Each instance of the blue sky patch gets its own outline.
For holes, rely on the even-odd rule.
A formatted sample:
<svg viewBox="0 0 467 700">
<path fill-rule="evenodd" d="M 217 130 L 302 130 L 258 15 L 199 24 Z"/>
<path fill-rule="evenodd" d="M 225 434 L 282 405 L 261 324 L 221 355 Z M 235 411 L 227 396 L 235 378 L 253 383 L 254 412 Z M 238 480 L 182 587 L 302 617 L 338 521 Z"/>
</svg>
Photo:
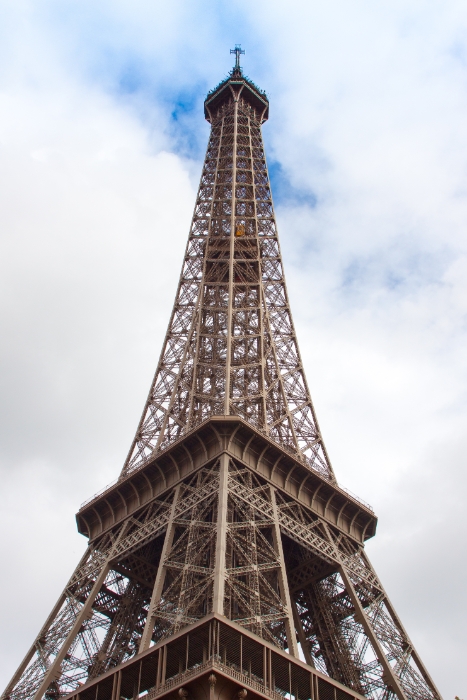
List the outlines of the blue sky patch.
<svg viewBox="0 0 467 700">
<path fill-rule="evenodd" d="M 311 191 L 303 188 L 297 187 L 292 183 L 282 165 L 279 161 L 273 161 L 268 163 L 268 167 L 274 203 L 279 206 L 292 205 L 305 205 L 314 209 L 317 205 L 317 196 Z"/>
</svg>

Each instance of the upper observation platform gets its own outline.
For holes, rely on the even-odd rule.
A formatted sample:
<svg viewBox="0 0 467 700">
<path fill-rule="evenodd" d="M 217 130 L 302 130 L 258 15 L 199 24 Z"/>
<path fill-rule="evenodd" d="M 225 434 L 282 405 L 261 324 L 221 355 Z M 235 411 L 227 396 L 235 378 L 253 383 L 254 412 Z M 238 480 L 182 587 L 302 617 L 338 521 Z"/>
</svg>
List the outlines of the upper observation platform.
<svg viewBox="0 0 467 700">
<path fill-rule="evenodd" d="M 239 57 L 240 53 L 245 53 L 238 47 L 230 53 L 236 53 L 236 64 L 230 72 L 228 77 L 212 90 L 208 94 L 204 103 L 205 118 L 211 123 L 214 117 L 222 105 L 234 100 L 238 100 L 240 97 L 252 106 L 259 117 L 260 123 L 264 123 L 268 118 L 269 114 L 269 102 L 265 92 L 259 88 L 243 74 L 239 61 Z"/>
</svg>

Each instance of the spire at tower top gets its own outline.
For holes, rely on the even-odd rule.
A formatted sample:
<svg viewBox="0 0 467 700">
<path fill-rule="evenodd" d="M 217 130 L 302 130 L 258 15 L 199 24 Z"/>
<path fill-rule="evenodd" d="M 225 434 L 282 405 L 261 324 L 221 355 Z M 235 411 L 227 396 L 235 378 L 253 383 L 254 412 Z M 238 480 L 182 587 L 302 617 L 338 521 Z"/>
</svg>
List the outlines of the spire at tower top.
<svg viewBox="0 0 467 700">
<path fill-rule="evenodd" d="M 234 49 L 230 49 L 230 54 L 235 54 L 236 57 L 234 70 L 239 71 L 241 72 L 240 59 L 240 55 L 245 54 L 245 50 L 242 50 L 240 44 L 236 44 Z"/>
<path fill-rule="evenodd" d="M 240 56 L 245 53 L 240 44 L 236 44 L 234 49 L 229 50 L 231 54 L 235 54 L 235 65 L 228 74 L 216 87 L 209 92 L 204 103 L 206 119 L 211 122 L 214 115 L 223 104 L 230 102 L 233 98 L 236 100 L 241 96 L 243 100 L 247 102 L 256 110 L 258 119 L 262 124 L 268 119 L 269 103 L 266 93 L 253 83 L 243 72 L 240 62 Z"/>
</svg>

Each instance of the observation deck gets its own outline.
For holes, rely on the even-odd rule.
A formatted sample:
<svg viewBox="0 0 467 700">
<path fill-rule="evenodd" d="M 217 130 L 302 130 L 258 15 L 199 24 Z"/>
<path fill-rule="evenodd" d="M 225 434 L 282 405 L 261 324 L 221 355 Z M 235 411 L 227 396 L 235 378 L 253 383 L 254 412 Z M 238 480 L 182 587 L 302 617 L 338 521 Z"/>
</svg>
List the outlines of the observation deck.
<svg viewBox="0 0 467 700">
<path fill-rule="evenodd" d="M 234 68 L 226 79 L 208 93 L 204 103 L 204 111 L 206 120 L 211 123 L 214 115 L 222 105 L 228 103 L 232 98 L 237 99 L 241 96 L 245 101 L 249 103 L 260 116 L 260 122 L 263 123 L 268 119 L 269 113 L 269 102 L 265 92 L 259 88 L 243 74 L 242 70 Z"/>
<path fill-rule="evenodd" d="M 376 533 L 377 518 L 371 508 L 336 484 L 331 482 L 299 461 L 296 457 L 238 416 L 212 416 L 149 460 L 144 466 L 109 487 L 90 501 L 84 503 L 77 515 L 78 530 L 92 541 L 167 492 L 182 480 L 206 464 L 213 462 L 225 451 L 240 464 L 250 469 L 290 498 L 356 542 L 362 544 Z"/>
</svg>

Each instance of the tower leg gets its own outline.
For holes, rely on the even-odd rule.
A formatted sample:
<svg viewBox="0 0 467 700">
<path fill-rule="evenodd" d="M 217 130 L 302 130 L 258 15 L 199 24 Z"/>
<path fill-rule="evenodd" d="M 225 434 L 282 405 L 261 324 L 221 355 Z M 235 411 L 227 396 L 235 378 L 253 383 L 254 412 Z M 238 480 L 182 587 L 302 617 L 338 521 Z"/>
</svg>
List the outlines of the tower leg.
<svg viewBox="0 0 467 700">
<path fill-rule="evenodd" d="M 400 700 L 406 700 L 406 696 L 386 656 L 366 615 L 363 607 L 353 585 L 351 580 L 343 566 L 339 567 L 339 573 L 344 583 L 347 592 L 355 608 L 355 617 L 357 621 L 361 623 L 370 642 L 374 652 L 384 670 L 383 679 L 392 689 Z"/>
<path fill-rule="evenodd" d="M 416 650 L 410 644 L 410 653 L 414 662 L 428 686 L 429 686 L 435 695 L 440 695 L 438 690 L 433 680 L 428 672 Z M 406 639 L 408 639 L 407 633 L 391 602 L 385 594 L 385 606 L 394 624 Z M 368 568 L 373 569 L 365 553 L 363 551 L 362 558 L 365 561 Z"/>
<path fill-rule="evenodd" d="M 160 600 L 163 588 L 166 572 L 165 560 L 169 551 L 172 546 L 174 535 L 174 523 L 175 511 L 179 500 L 180 486 L 178 485 L 175 489 L 171 508 L 170 517 L 167 529 L 153 590 L 147 618 L 139 647 L 139 654 L 149 648 L 154 627 L 155 621 L 155 610 Z"/>
<path fill-rule="evenodd" d="M 228 486 L 228 479 L 229 457 L 227 453 L 223 453 L 220 459 L 220 478 L 218 502 L 217 527 L 215 558 L 214 587 L 213 594 L 213 611 L 224 616 L 224 599 L 226 568 L 226 548 L 227 526 Z"/>
<path fill-rule="evenodd" d="M 38 650 L 41 640 L 48 630 L 50 626 L 59 613 L 66 599 L 66 588 L 65 588 L 40 631 L 39 634 L 12 678 L 10 682 L 5 689 L 1 697 L 7 697 L 20 679 L 35 654 Z M 70 582 L 92 555 L 92 549 L 89 545 L 70 579 Z"/>
<path fill-rule="evenodd" d="M 298 659 L 298 650 L 290 596 L 286 573 L 282 543 L 274 488 L 270 485 L 270 495 L 273 512 L 274 524 L 273 533 L 274 547 L 278 555 L 280 561 L 279 584 L 281 597 L 287 611 L 286 630 L 289 652 Z"/>
<path fill-rule="evenodd" d="M 49 667 L 34 697 L 35 700 L 40 700 L 49 686 L 60 674 L 60 667 L 71 644 L 78 632 L 81 626 L 91 612 L 92 606 L 97 595 L 105 580 L 110 568 L 108 560 L 102 568 L 85 603 L 76 618 L 74 624 L 51 665 Z"/>
</svg>

